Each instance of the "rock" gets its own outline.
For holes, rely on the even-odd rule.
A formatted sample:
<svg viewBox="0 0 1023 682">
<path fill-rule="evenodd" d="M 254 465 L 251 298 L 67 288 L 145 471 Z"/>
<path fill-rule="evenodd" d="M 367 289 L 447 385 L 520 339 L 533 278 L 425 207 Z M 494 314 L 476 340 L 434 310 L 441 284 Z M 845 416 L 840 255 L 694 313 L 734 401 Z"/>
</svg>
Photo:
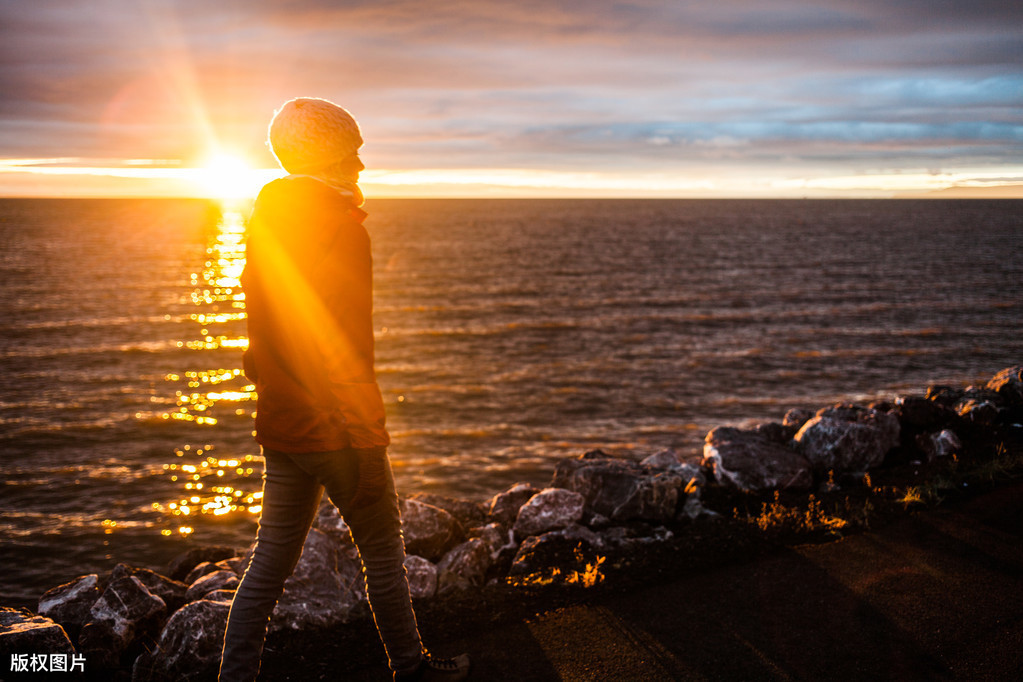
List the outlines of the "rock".
<svg viewBox="0 0 1023 682">
<path fill-rule="evenodd" d="M 995 423 L 999 416 L 999 407 L 991 395 L 984 395 L 978 392 L 972 394 L 968 391 L 956 404 L 954 408 L 959 415 L 974 424 L 987 426 Z"/>
<path fill-rule="evenodd" d="M 418 555 L 433 561 L 439 560 L 445 553 L 464 538 L 464 530 L 455 518 L 446 511 L 425 503 L 410 499 L 404 499 L 400 503 L 403 531 L 407 553 Z"/>
<path fill-rule="evenodd" d="M 518 483 L 504 492 L 494 496 L 486 504 L 489 520 L 509 527 L 514 524 L 520 507 L 540 490 L 526 483 Z"/>
<path fill-rule="evenodd" d="M 618 521 L 632 519 L 668 520 L 675 517 L 686 483 L 679 474 L 651 469 L 639 463 L 613 458 L 598 450 L 586 453 L 577 459 L 558 461 L 551 487 L 562 488 L 584 495 L 586 511 L 592 514 L 599 514 Z"/>
<path fill-rule="evenodd" d="M 478 537 L 486 543 L 490 550 L 491 558 L 496 559 L 503 549 L 515 546 L 514 533 L 498 523 L 494 522 L 481 527 L 471 528 L 468 532 L 469 537 Z"/>
<path fill-rule="evenodd" d="M 925 398 L 946 407 L 952 408 L 962 396 L 964 390 L 944 385 L 932 385 L 927 388 Z"/>
<path fill-rule="evenodd" d="M 33 654 L 38 655 L 65 654 L 69 660 L 76 652 L 65 630 L 52 619 L 31 613 L 29 610 L 0 607 L 0 661 L 4 672 L 13 671 L 15 656 L 30 660 Z M 33 672 L 33 668 L 29 665 L 25 670 Z M 42 672 L 37 668 L 34 672 Z"/>
<path fill-rule="evenodd" d="M 222 602 L 230 604 L 233 600 L 237 590 L 225 589 L 220 589 L 208 593 L 201 598 L 204 600 Z"/>
<path fill-rule="evenodd" d="M 191 602 L 200 599 L 210 592 L 217 590 L 228 589 L 237 589 L 240 581 L 235 571 L 218 569 L 201 577 L 189 586 L 184 596 L 185 602 Z"/>
<path fill-rule="evenodd" d="M 665 449 L 643 459 L 640 463 L 644 466 L 654 469 L 676 469 L 682 466 L 682 462 L 677 453 L 671 449 Z"/>
<path fill-rule="evenodd" d="M 49 590 L 39 599 L 38 611 L 41 616 L 54 620 L 62 626 L 70 638 L 76 640 L 83 626 L 89 621 L 91 609 L 102 593 L 98 586 L 100 577 L 96 574 L 89 574 L 77 578 L 69 582 Z"/>
<path fill-rule="evenodd" d="M 431 505 L 448 512 L 465 528 L 476 526 L 483 524 L 487 516 L 487 509 L 480 503 L 464 499 L 428 493 L 415 493 L 408 498 Z"/>
<path fill-rule="evenodd" d="M 244 574 L 245 566 L 245 558 L 240 556 L 216 562 L 214 565 L 221 570 L 230 570 L 240 577 Z"/>
<path fill-rule="evenodd" d="M 793 435 L 808 421 L 815 416 L 813 411 L 802 408 L 794 408 L 787 411 L 783 418 L 782 424 L 787 430 L 791 430 L 791 435 Z"/>
<path fill-rule="evenodd" d="M 458 545 L 447 553 L 437 565 L 438 573 L 443 577 L 445 573 L 453 573 L 466 580 L 473 585 L 482 585 L 487 572 L 492 562 L 489 546 L 480 538 L 472 538 Z"/>
<path fill-rule="evenodd" d="M 917 441 L 920 448 L 927 457 L 927 461 L 933 461 L 938 458 L 950 456 L 961 451 L 962 445 L 959 439 L 953 431 L 946 429 L 939 432 L 930 434 L 922 434 L 917 437 Z"/>
<path fill-rule="evenodd" d="M 421 599 L 433 597 L 437 593 L 438 581 L 438 569 L 436 565 L 422 557 L 414 555 L 407 555 L 404 564 L 406 570 L 410 593 L 413 599 Z"/>
<path fill-rule="evenodd" d="M 986 385 L 986 389 L 997 392 L 1007 406 L 1019 408 L 1023 406 L 1023 366 L 1019 365 L 999 371 Z"/>
<path fill-rule="evenodd" d="M 203 546 L 191 549 L 175 558 L 168 566 L 164 574 L 174 580 L 182 580 L 199 564 L 205 561 L 213 563 L 236 556 L 237 552 L 233 548 L 222 546 Z"/>
<path fill-rule="evenodd" d="M 807 459 L 791 448 L 773 441 L 756 431 L 723 426 L 715 428 L 706 435 L 704 450 L 704 465 L 712 469 L 719 484 L 745 491 L 759 491 L 775 489 L 808 490 L 813 486 L 812 468 Z"/>
<path fill-rule="evenodd" d="M 79 639 L 79 650 L 85 654 L 91 666 L 103 669 L 117 668 L 122 653 L 126 651 L 138 635 L 156 635 L 167 617 L 167 607 L 162 599 L 152 594 L 140 580 L 132 575 L 113 579 L 90 610 L 90 620 L 82 629 Z"/>
<path fill-rule="evenodd" d="M 662 526 L 653 528 L 632 526 L 630 527 L 616 526 L 606 530 L 601 534 L 601 538 L 605 544 L 616 549 L 629 549 L 644 545 L 670 540 L 674 535 L 670 530 Z"/>
<path fill-rule="evenodd" d="M 346 621 L 351 610 L 365 599 L 361 565 L 355 557 L 345 552 L 331 537 L 319 530 L 311 529 L 306 539 L 300 559 L 294 571 L 285 584 L 284 592 L 272 614 L 270 632 L 286 629 L 296 630 L 331 626 Z"/>
<path fill-rule="evenodd" d="M 168 613 L 172 613 L 185 603 L 185 596 L 189 586 L 184 582 L 172 580 L 147 568 L 134 568 L 121 562 L 113 570 L 111 574 L 111 581 L 122 577 L 133 576 L 139 579 L 151 593 L 161 598 L 167 606 Z"/>
<path fill-rule="evenodd" d="M 559 488 L 546 488 L 535 495 L 520 508 L 513 529 L 516 537 L 522 538 L 532 535 L 538 535 L 553 530 L 564 528 L 579 521 L 583 514 L 585 499 L 582 494 Z"/>
<path fill-rule="evenodd" d="M 230 607 L 227 602 L 204 600 L 189 603 L 174 613 L 163 630 L 154 649 L 139 656 L 133 667 L 132 682 L 166 681 L 197 682 L 216 679 L 219 666 L 225 628 Z"/>
<path fill-rule="evenodd" d="M 317 516 L 313 523 L 313 527 L 333 537 L 341 544 L 353 544 L 350 528 L 341 516 L 337 508 L 325 497 L 321 502 Z"/>
<path fill-rule="evenodd" d="M 830 471 L 837 473 L 853 473 L 864 472 L 882 463 L 888 451 L 899 444 L 900 426 L 897 418 L 890 414 L 871 409 L 847 405 L 840 405 L 820 410 L 815 417 L 806 423 L 794 437 L 800 453 L 809 461 L 815 472 L 822 477 Z"/>
<path fill-rule="evenodd" d="M 583 526 L 575 525 L 568 528 L 527 538 L 520 546 L 509 569 L 509 575 L 515 576 L 532 574 L 556 568 L 565 573 L 583 568 L 587 559 L 592 560 L 594 551 L 604 546 L 603 540 L 597 534 Z"/>
<path fill-rule="evenodd" d="M 755 425 L 751 431 L 767 441 L 783 445 L 787 445 L 794 433 L 790 428 L 776 422 L 768 422 Z"/>
<path fill-rule="evenodd" d="M 954 411 L 938 402 L 917 396 L 907 396 L 896 399 L 893 413 L 899 420 L 901 429 L 911 433 L 916 432 L 941 430 L 952 423 L 957 417 Z"/>
<path fill-rule="evenodd" d="M 193 568 L 184 579 L 183 582 L 189 585 L 192 584 L 201 578 L 222 569 L 215 563 L 207 561 L 204 561 Z"/>
</svg>

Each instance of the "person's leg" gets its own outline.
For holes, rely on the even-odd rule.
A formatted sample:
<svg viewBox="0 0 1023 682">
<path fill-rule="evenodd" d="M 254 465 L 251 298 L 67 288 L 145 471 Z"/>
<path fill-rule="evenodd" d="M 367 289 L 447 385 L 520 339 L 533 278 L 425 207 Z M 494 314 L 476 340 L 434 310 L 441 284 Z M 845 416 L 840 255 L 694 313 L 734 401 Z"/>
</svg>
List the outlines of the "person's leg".
<svg viewBox="0 0 1023 682">
<path fill-rule="evenodd" d="M 315 478 L 301 469 L 288 454 L 264 450 L 265 463 L 262 508 L 256 542 L 252 556 L 232 603 L 225 633 L 219 680 L 223 682 L 250 681 L 257 677 L 269 619 L 289 577 L 300 558 L 305 539 L 319 504 L 321 489 Z"/>
<path fill-rule="evenodd" d="M 405 554 L 397 496 L 389 463 L 385 463 L 386 482 L 383 495 L 373 504 L 356 510 L 350 503 L 355 494 L 359 474 L 358 459 L 354 452 L 347 450 L 302 457 L 301 463 L 308 471 L 316 475 L 326 488 L 328 495 L 349 526 L 362 560 L 369 603 L 392 670 L 403 671 L 415 668 L 423 659 L 424 653 L 411 601 L 404 563 Z"/>
</svg>

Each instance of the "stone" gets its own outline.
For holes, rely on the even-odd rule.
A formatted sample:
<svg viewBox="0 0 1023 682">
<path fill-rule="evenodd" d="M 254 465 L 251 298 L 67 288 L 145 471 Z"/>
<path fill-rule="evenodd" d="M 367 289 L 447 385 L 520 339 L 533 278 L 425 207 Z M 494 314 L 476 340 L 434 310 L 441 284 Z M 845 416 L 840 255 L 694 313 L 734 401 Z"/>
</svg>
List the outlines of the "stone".
<svg viewBox="0 0 1023 682">
<path fill-rule="evenodd" d="M 271 632 L 287 629 L 293 630 L 326 627 L 347 621 L 350 611 L 366 598 L 360 564 L 353 554 L 347 554 L 328 534 L 312 528 L 307 536 L 299 562 L 285 584 L 284 592 L 273 613 L 270 625 Z"/>
<path fill-rule="evenodd" d="M 346 544 L 353 544 L 350 528 L 341 516 L 337 508 L 325 496 L 322 501 L 312 527 L 321 531 L 335 538 L 339 543 Z"/>
<path fill-rule="evenodd" d="M 216 679 L 219 668 L 224 633 L 230 605 L 226 602 L 203 599 L 187 604 L 172 615 L 152 650 L 144 653 L 136 659 L 132 673 L 132 682 L 142 682 L 174 680 L 180 682 L 197 682 Z"/>
<path fill-rule="evenodd" d="M 216 563 L 208 561 L 204 561 L 194 567 L 183 580 L 184 583 L 190 585 L 203 577 L 221 569 Z"/>
<path fill-rule="evenodd" d="M 662 526 L 654 527 L 632 527 L 616 526 L 601 532 L 601 539 L 606 545 L 615 549 L 631 549 L 642 546 L 669 540 L 675 536 L 670 530 Z"/>
<path fill-rule="evenodd" d="M 202 597 L 203 600 L 223 602 L 230 604 L 233 600 L 237 590 L 225 589 L 220 589 L 208 593 Z"/>
<path fill-rule="evenodd" d="M 228 589 L 237 589 L 240 581 L 236 573 L 231 570 L 219 569 L 201 577 L 189 586 L 185 594 L 184 598 L 186 602 L 190 602 L 200 599 L 208 593 L 215 590 Z"/>
<path fill-rule="evenodd" d="M 839 405 L 820 410 L 815 417 L 806 423 L 794 437 L 799 451 L 810 463 L 815 473 L 823 478 L 828 472 L 841 473 L 861 473 L 880 465 L 889 451 L 899 444 L 900 428 L 898 419 L 890 414 L 871 409 L 847 405 Z"/>
<path fill-rule="evenodd" d="M 655 469 L 676 469 L 682 466 L 682 462 L 679 456 L 674 450 L 669 448 L 658 452 L 643 459 L 640 463 L 644 466 Z"/>
<path fill-rule="evenodd" d="M 529 499 L 520 509 L 513 528 L 516 537 L 521 538 L 563 528 L 577 522 L 582 518 L 585 501 L 583 494 L 559 488 L 546 488 Z"/>
<path fill-rule="evenodd" d="M 492 560 L 496 558 L 505 548 L 517 546 L 516 545 L 513 531 L 507 529 L 499 523 L 493 522 L 481 527 L 471 528 L 468 532 L 469 537 L 478 537 L 486 543 L 490 550 Z"/>
<path fill-rule="evenodd" d="M 237 552 L 234 548 L 223 546 L 203 546 L 193 548 L 175 558 L 168 566 L 164 574 L 174 580 L 184 580 L 192 570 L 199 564 L 206 561 L 213 563 L 236 556 Z"/>
<path fill-rule="evenodd" d="M 167 606 L 168 613 L 172 613 L 185 603 L 185 598 L 189 585 L 183 582 L 174 580 L 146 568 L 135 568 L 121 562 L 113 570 L 111 574 L 111 580 L 115 580 L 121 577 L 133 576 L 139 579 L 151 593 L 161 598 Z"/>
<path fill-rule="evenodd" d="M 407 553 L 421 556 L 432 561 L 437 561 L 451 548 L 464 539 L 464 530 L 457 520 L 449 513 L 432 505 L 406 498 L 400 502 L 403 531 Z"/>
<path fill-rule="evenodd" d="M 994 424 L 997 420 L 999 416 L 999 409 L 996 403 L 992 400 L 981 397 L 965 397 L 955 404 L 956 411 L 960 416 L 974 424 L 986 426 Z"/>
<path fill-rule="evenodd" d="M 815 416 L 813 411 L 803 408 L 792 408 L 786 412 L 783 418 L 782 425 L 787 429 L 791 430 L 793 436 L 807 421 Z"/>
<path fill-rule="evenodd" d="M 76 654 L 75 649 L 64 629 L 52 619 L 33 613 L 25 609 L 18 609 L 0 606 L 0 664 L 4 672 L 11 671 L 9 666 L 13 655 L 39 655 L 64 654 L 69 657 Z"/>
<path fill-rule="evenodd" d="M 579 458 L 562 460 L 557 463 L 551 487 L 562 488 L 583 494 L 585 501 L 585 511 L 591 514 L 598 514 L 617 521 L 632 519 L 666 520 L 674 518 L 684 493 L 685 481 L 675 472 L 652 469 L 636 462 L 613 458 L 599 450 L 586 453 Z"/>
<path fill-rule="evenodd" d="M 583 526 L 575 525 L 568 528 L 527 538 L 520 546 L 511 564 L 508 575 L 519 576 L 542 572 L 555 568 L 565 573 L 583 568 L 587 560 L 592 560 L 594 551 L 604 546 L 604 542 L 600 536 Z"/>
<path fill-rule="evenodd" d="M 404 563 L 412 599 L 423 599 L 432 597 L 436 594 L 438 585 L 438 570 L 437 566 L 425 558 L 414 555 L 406 555 Z"/>
<path fill-rule="evenodd" d="M 932 385 L 927 388 L 925 398 L 946 407 L 952 408 L 963 395 L 964 390 L 944 385 Z"/>
<path fill-rule="evenodd" d="M 496 522 L 508 527 L 514 524 L 521 506 L 540 490 L 528 483 L 518 483 L 504 492 L 494 496 L 485 505 L 488 510 L 488 519 L 492 522 Z"/>
<path fill-rule="evenodd" d="M 997 393 L 1008 407 L 1023 407 L 1023 364 L 1007 368 L 1000 371 L 986 384 L 986 388 Z"/>
<path fill-rule="evenodd" d="M 453 573 L 466 580 L 473 585 L 478 586 L 483 584 L 486 574 L 492 562 L 489 546 L 482 540 L 478 538 L 472 538 L 455 547 L 446 554 L 437 565 L 438 572 L 442 576 L 446 573 Z"/>
<path fill-rule="evenodd" d="M 939 432 L 928 434 L 920 434 L 917 438 L 917 442 L 921 450 L 927 457 L 927 461 L 931 462 L 936 459 L 950 456 L 961 451 L 962 447 L 961 442 L 955 433 L 947 428 Z"/>
<path fill-rule="evenodd" d="M 152 594 L 140 580 L 132 575 L 113 579 L 90 610 L 90 620 L 82 629 L 79 639 L 79 651 L 85 654 L 91 666 L 103 669 L 112 669 L 118 666 L 120 657 L 139 635 L 156 635 L 167 617 L 167 607 L 162 599 Z"/>
<path fill-rule="evenodd" d="M 724 426 L 713 429 L 706 435 L 704 449 L 704 465 L 711 469 L 717 482 L 724 486 L 746 491 L 785 490 L 810 490 L 813 485 L 813 474 L 810 462 L 792 448 L 769 439 L 757 431 Z"/>
<path fill-rule="evenodd" d="M 932 431 L 941 429 L 953 423 L 957 416 L 954 411 L 938 402 L 917 396 L 905 396 L 896 399 L 893 414 L 899 419 L 901 430 L 911 432 Z"/>
<path fill-rule="evenodd" d="M 53 620 L 62 626 L 70 638 L 76 640 L 82 628 L 89 621 L 91 609 L 102 593 L 99 587 L 99 575 L 89 574 L 77 578 L 69 582 L 49 590 L 43 594 L 38 603 L 38 614 Z"/>
<path fill-rule="evenodd" d="M 465 528 L 477 526 L 485 522 L 487 515 L 487 509 L 483 504 L 469 500 L 429 493 L 415 493 L 408 498 L 429 504 L 448 512 Z"/>
</svg>

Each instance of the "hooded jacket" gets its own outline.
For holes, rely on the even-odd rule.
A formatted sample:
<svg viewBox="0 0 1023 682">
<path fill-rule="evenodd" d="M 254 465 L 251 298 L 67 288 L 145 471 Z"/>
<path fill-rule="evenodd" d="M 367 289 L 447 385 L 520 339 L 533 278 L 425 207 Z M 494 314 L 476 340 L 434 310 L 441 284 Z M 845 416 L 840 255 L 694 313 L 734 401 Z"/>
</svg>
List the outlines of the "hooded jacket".
<svg viewBox="0 0 1023 682">
<path fill-rule="evenodd" d="M 248 323 L 249 347 L 244 356 L 245 372 L 257 388 L 256 440 L 264 447 L 289 453 L 318 452 L 347 448 L 381 448 L 389 444 L 382 398 L 375 378 L 372 312 L 372 261 L 369 237 L 362 223 L 367 215 L 348 198 L 321 181 L 307 176 L 291 176 L 268 183 L 258 195 L 249 225 L 245 268 L 241 280 L 245 296 Z"/>
</svg>

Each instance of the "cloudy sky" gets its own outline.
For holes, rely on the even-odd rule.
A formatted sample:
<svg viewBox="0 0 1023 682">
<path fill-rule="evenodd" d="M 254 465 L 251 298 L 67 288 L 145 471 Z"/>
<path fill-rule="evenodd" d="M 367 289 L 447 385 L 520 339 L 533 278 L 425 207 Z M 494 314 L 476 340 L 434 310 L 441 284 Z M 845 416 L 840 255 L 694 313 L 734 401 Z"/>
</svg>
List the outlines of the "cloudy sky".
<svg viewBox="0 0 1023 682">
<path fill-rule="evenodd" d="M 1023 4 L 1018 0 L 98 0 L 0 0 L 0 195 L 186 193 L 217 173 L 194 171 L 217 153 L 237 155 L 258 169 L 275 166 L 264 144 L 266 124 L 276 107 L 293 96 L 325 96 L 354 112 L 364 132 L 365 183 L 370 195 L 535 196 L 881 196 L 955 186 L 1018 191 L 1023 184 Z"/>
</svg>

